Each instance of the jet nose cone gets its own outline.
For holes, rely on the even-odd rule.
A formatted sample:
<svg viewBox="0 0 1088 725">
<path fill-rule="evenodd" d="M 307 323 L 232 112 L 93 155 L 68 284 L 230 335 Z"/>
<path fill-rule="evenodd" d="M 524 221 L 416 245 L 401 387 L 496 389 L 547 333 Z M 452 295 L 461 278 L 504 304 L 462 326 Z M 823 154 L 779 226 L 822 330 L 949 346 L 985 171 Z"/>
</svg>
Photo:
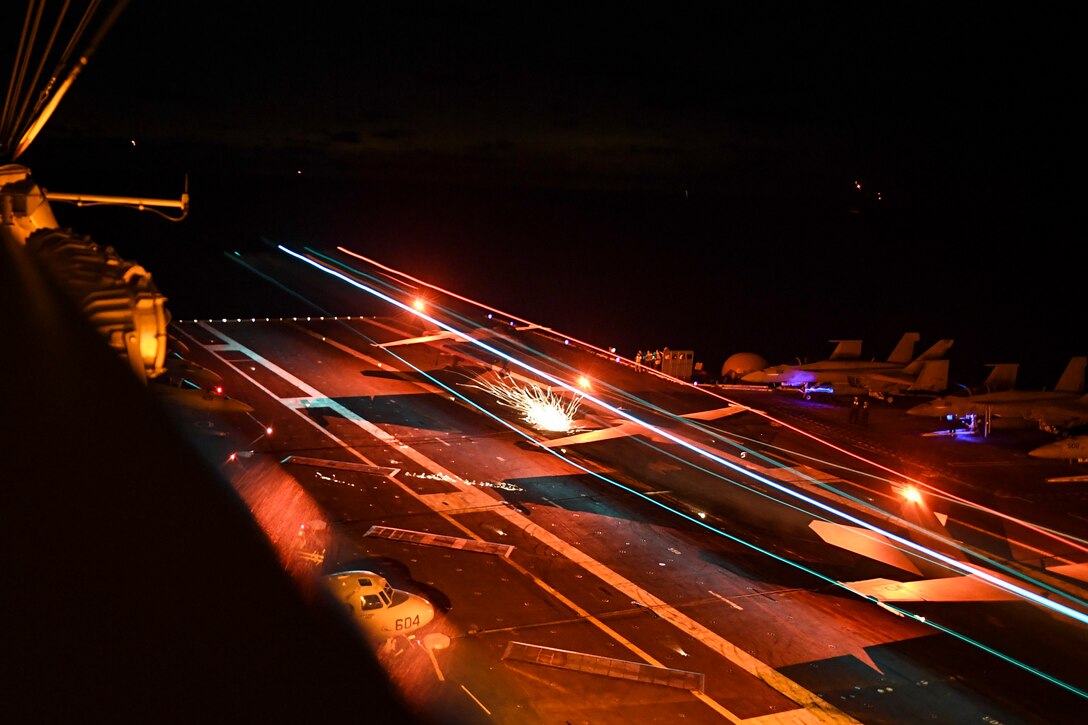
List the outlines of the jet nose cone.
<svg viewBox="0 0 1088 725">
<path fill-rule="evenodd" d="M 1039 446 L 1029 451 L 1028 455 L 1035 458 L 1054 459 L 1078 460 L 1085 455 L 1084 446 L 1080 445 L 1078 441 L 1074 440 L 1059 440 Z"/>
<path fill-rule="evenodd" d="M 434 607 L 430 601 L 423 597 L 418 595 L 413 594 L 409 596 L 414 609 L 418 614 L 419 620 L 417 626 L 423 626 L 433 621 L 435 612 Z"/>
<path fill-rule="evenodd" d="M 1033 449 L 1028 452 L 1029 457 L 1052 459 L 1073 456 L 1067 449 L 1067 444 L 1063 441 L 1057 441 L 1044 444 Z"/>
</svg>

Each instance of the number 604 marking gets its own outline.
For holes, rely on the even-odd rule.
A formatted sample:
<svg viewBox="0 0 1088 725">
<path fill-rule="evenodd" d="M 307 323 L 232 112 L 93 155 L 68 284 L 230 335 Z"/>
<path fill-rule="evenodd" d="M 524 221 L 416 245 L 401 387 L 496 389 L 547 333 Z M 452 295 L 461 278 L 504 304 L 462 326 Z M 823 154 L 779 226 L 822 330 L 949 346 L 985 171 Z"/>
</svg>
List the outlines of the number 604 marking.
<svg viewBox="0 0 1088 725">
<path fill-rule="evenodd" d="M 395 630 L 401 630 L 416 626 L 419 626 L 420 622 L 419 615 L 415 615 L 414 617 L 410 617 L 400 618 L 395 620 Z"/>
</svg>

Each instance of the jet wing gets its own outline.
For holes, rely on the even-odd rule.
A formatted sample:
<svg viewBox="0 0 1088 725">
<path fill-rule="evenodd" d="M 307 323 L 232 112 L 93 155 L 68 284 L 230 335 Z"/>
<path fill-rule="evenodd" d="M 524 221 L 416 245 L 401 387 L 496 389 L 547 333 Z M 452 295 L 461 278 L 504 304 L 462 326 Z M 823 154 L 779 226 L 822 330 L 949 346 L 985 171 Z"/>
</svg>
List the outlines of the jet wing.
<svg viewBox="0 0 1088 725">
<path fill-rule="evenodd" d="M 980 579 L 967 575 L 905 582 L 881 578 L 852 582 L 843 582 L 844 586 L 865 597 L 871 597 L 880 602 L 891 602 L 926 601 L 935 602 L 1006 601 L 1021 600 L 1020 596 Z"/>
<path fill-rule="evenodd" d="M 469 336 L 447 331 L 442 331 L 416 337 L 402 339 L 375 345 L 376 347 L 385 348 L 403 345 L 418 344 L 448 339 L 467 340 Z"/>
<path fill-rule="evenodd" d="M 695 420 L 705 420 L 703 421 L 715 420 L 737 414 L 749 409 L 739 405 L 734 405 L 722 408 L 685 414 L 679 417 Z"/>
<path fill-rule="evenodd" d="M 403 345 L 418 344 L 450 339 L 465 342 L 475 339 L 499 336 L 503 334 L 497 330 L 479 327 L 467 332 L 444 330 L 432 330 L 420 336 L 410 338 L 406 338 L 385 343 L 375 344 L 376 347 L 385 348 Z M 515 331 L 525 331 L 537 329 L 548 329 L 532 323 L 510 328 Z"/>
<path fill-rule="evenodd" d="M 815 519 L 808 525 L 826 543 L 920 576 L 922 573 L 902 550 L 883 535 L 865 528 L 845 525 Z"/>
<path fill-rule="evenodd" d="M 590 431 L 548 441 L 541 442 L 540 445 L 547 448 L 557 448 L 567 446 L 594 442 L 625 437 L 645 432 L 643 428 L 633 423 L 625 423 L 618 426 Z"/>
<path fill-rule="evenodd" d="M 1072 563 L 1047 567 L 1047 571 L 1083 581 L 1088 583 L 1088 563 Z"/>
<path fill-rule="evenodd" d="M 657 437 L 643 425 L 629 421 L 625 421 L 615 426 L 581 433 L 540 443 L 543 447 L 552 448 L 595 442 L 641 434 L 651 437 Z M 728 407 L 685 414 L 679 417 L 695 420 L 715 420 L 749 410 L 742 406 L 726 406 Z"/>
</svg>

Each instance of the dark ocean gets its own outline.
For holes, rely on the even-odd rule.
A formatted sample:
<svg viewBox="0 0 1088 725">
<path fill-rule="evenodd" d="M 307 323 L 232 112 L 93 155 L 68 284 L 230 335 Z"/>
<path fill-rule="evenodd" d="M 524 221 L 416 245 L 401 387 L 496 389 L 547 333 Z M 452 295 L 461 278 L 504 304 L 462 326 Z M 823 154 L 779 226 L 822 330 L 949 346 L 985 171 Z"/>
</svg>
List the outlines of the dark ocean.
<svg viewBox="0 0 1088 725">
<path fill-rule="evenodd" d="M 313 314 L 314 310 L 226 259 L 227 252 L 267 253 L 266 241 L 319 248 L 347 247 L 377 261 L 553 329 L 633 357 L 637 349 L 691 349 L 713 376 L 735 352 L 755 352 L 771 363 L 824 359 L 837 339 L 863 339 L 865 358 L 884 358 L 904 331 L 920 332 L 919 352 L 940 338 L 953 338 L 951 378 L 967 386 L 980 383 L 987 363 L 1019 362 L 1021 387 L 1052 386 L 1071 355 L 1088 353 L 1083 297 L 1084 265 L 1065 229 L 1038 224 L 1038 205 L 1022 209 L 1003 200 L 976 200 L 963 208 L 896 202 L 885 205 L 852 195 L 853 188 L 784 189 L 782 201 L 740 188 L 710 192 L 697 188 L 560 189 L 516 184 L 347 181 L 303 175 L 243 174 L 228 166 L 190 179 L 190 216 L 178 223 L 131 209 L 53 205 L 60 222 L 148 268 L 175 319 Z M 44 162 L 33 178 L 46 189 L 177 198 L 182 190 L 182 178 L 141 185 L 121 176 L 75 176 Z M 338 313 L 380 313 L 369 301 Z"/>
</svg>

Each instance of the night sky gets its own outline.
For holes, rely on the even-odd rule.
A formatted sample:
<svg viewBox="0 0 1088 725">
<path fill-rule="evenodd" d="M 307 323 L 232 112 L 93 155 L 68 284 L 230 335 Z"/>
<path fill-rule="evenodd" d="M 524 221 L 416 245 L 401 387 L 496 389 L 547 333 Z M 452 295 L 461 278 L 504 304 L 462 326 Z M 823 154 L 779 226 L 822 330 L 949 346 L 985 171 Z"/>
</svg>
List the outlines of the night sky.
<svg viewBox="0 0 1088 725">
<path fill-rule="evenodd" d="M 1085 318 L 1085 241 L 1079 181 L 1083 158 L 1076 23 L 1057 10 L 1013 9 L 987 3 L 732 3 L 706 4 L 412 3 L 294 4 L 286 15 L 266 3 L 159 3 L 131 1 L 41 135 L 20 159 L 47 190 L 177 197 L 188 173 L 192 214 L 178 225 L 132 211 L 54 206 L 62 222 L 149 268 L 176 318 L 279 313 L 280 305 L 223 260 L 224 250 L 260 248 L 260 238 L 322 246 L 340 245 L 569 334 L 632 355 L 648 347 L 692 348 L 712 373 L 735 351 L 756 351 L 773 363 L 827 355 L 830 339 L 862 338 L 867 356 L 885 357 L 903 331 L 921 332 L 920 348 L 951 336 L 952 377 L 969 384 L 981 382 L 987 362 L 1019 362 L 1024 386 L 1052 386 L 1071 354 L 1088 354 Z"/>
</svg>

